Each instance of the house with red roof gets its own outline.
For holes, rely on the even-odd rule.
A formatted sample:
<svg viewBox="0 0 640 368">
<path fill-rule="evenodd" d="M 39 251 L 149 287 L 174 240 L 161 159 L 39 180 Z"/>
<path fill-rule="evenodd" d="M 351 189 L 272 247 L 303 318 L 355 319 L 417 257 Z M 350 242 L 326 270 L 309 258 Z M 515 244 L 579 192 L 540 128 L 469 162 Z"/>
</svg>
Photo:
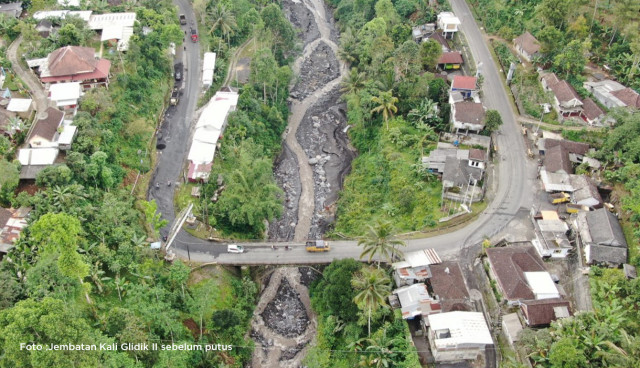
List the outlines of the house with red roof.
<svg viewBox="0 0 640 368">
<path fill-rule="evenodd" d="M 88 89 L 103 85 L 108 87 L 111 62 L 106 59 L 100 59 L 96 58 L 94 49 L 90 47 L 69 46 L 65 46 L 54 51 L 45 59 L 39 67 L 39 73 L 42 84 L 51 84 L 71 82 L 80 82 L 84 89 Z"/>
<path fill-rule="evenodd" d="M 455 75 L 451 87 L 451 92 L 458 92 L 466 99 L 471 98 L 477 93 L 478 89 L 477 82 L 477 78 L 472 76 L 465 76 Z"/>
</svg>

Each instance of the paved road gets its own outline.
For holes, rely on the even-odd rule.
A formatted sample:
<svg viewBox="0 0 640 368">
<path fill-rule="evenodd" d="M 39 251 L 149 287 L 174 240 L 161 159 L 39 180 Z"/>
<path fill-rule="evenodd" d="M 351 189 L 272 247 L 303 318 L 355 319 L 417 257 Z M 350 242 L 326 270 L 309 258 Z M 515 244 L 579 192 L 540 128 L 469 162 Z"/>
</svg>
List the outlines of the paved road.
<svg viewBox="0 0 640 368">
<path fill-rule="evenodd" d="M 183 55 L 184 60 L 182 60 L 184 67 L 180 99 L 178 104 L 167 109 L 159 134 L 166 143 L 166 148 L 158 151 L 158 160 L 155 172 L 151 180 L 148 196 L 149 200 L 155 199 L 158 204 L 158 210 L 171 225 L 175 217 L 173 201 L 174 195 L 175 183 L 180 182 L 185 161 L 190 145 L 194 114 L 201 91 L 200 64 L 200 44 L 191 42 L 187 34 L 184 44 L 176 47 L 185 47 L 184 51 L 177 55 Z M 210 247 L 210 243 L 194 237 L 182 230 L 176 238 L 175 244 L 186 247 L 186 244 L 191 244 L 196 251 L 206 253 Z M 175 0 L 174 2 L 179 8 L 179 13 L 186 15 L 187 25 L 181 26 L 183 30 L 188 32 L 190 26 L 197 27 L 196 19 L 190 4 L 188 0 Z M 169 226 L 160 230 L 164 236 L 169 232 Z M 171 186 L 166 185 L 169 181 L 173 182 Z M 155 183 L 159 183 L 159 188 L 155 188 Z M 182 61 L 176 59 L 176 63 Z"/>
<path fill-rule="evenodd" d="M 22 66 L 20 58 L 17 54 L 20 45 L 23 39 L 21 34 L 9 47 L 7 50 L 7 58 L 11 61 L 13 70 L 22 80 L 27 86 L 30 89 L 31 95 L 35 103 L 35 109 L 38 113 L 38 117 L 44 117 L 45 110 L 49 107 L 47 96 L 42 85 L 33 72 Z"/>
<path fill-rule="evenodd" d="M 453 10 L 462 21 L 461 30 L 467 38 L 470 49 L 477 65 L 481 65 L 484 78 L 483 90 L 484 94 L 483 102 L 487 108 L 499 110 L 505 123 L 496 137 L 498 169 L 488 181 L 497 184 L 493 200 L 482 214 L 476 220 L 465 227 L 454 232 L 434 237 L 407 241 L 406 251 L 433 248 L 445 259 L 456 257 L 465 247 L 468 254 L 473 254 L 483 239 L 492 236 L 505 228 L 519 211 L 528 211 L 534 201 L 535 183 L 535 163 L 526 158 L 524 143 L 510 102 L 497 69 L 477 24 L 464 0 L 451 0 Z M 179 256 L 201 262 L 216 262 L 222 264 L 284 264 L 327 263 L 335 259 L 359 257 L 361 250 L 354 241 L 331 242 L 332 250 L 327 253 L 312 254 L 305 252 L 301 243 L 291 243 L 291 250 L 286 251 L 282 245 L 274 251 L 268 243 L 244 244 L 247 250 L 245 254 L 225 254 L 225 244 L 207 243 L 198 240 L 191 243 L 187 238 L 180 238 L 176 245 L 176 250 Z"/>
</svg>

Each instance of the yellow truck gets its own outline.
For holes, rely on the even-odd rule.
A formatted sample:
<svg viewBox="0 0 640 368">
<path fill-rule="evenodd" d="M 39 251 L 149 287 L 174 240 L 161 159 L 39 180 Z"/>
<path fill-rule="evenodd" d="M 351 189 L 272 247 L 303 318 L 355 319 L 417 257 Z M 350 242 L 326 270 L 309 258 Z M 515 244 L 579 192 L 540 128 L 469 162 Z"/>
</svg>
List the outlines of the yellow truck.
<svg viewBox="0 0 640 368">
<path fill-rule="evenodd" d="M 330 250 L 330 246 L 329 246 L 328 242 L 321 240 L 311 240 L 306 242 L 306 251 L 309 252 L 326 252 Z"/>
<path fill-rule="evenodd" d="M 574 214 L 580 212 L 589 212 L 590 208 L 587 206 L 569 203 L 567 203 L 566 206 L 566 212 L 572 214 Z"/>
<path fill-rule="evenodd" d="M 553 194 L 550 195 L 552 205 L 553 204 L 558 204 L 565 203 L 570 201 L 570 195 L 566 193 L 562 192 L 561 193 L 557 193 Z"/>
</svg>

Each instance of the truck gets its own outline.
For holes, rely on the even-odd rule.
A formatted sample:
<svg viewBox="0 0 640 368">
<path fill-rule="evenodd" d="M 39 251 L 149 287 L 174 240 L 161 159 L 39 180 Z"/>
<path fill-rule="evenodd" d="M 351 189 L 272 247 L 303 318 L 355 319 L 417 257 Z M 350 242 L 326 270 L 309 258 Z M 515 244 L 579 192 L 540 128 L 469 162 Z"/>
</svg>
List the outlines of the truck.
<svg viewBox="0 0 640 368">
<path fill-rule="evenodd" d="M 187 23 L 186 16 L 184 14 L 180 14 L 179 17 L 179 21 L 181 25 L 186 25 Z"/>
<path fill-rule="evenodd" d="M 179 92 L 177 88 L 174 88 L 174 89 L 171 94 L 170 103 L 172 105 L 177 105 L 177 104 L 179 100 Z"/>
<path fill-rule="evenodd" d="M 561 193 L 557 193 L 553 194 L 550 195 L 552 205 L 553 204 L 558 204 L 565 203 L 570 201 L 570 195 L 566 193 L 562 192 Z"/>
<path fill-rule="evenodd" d="M 195 30 L 192 26 L 190 29 L 190 33 L 192 42 L 196 43 L 198 41 L 198 37 L 196 29 Z"/>
<path fill-rule="evenodd" d="M 310 241 L 306 241 L 306 251 L 309 252 L 327 252 L 330 250 L 330 246 L 327 241 L 319 240 L 308 240 Z"/>
</svg>

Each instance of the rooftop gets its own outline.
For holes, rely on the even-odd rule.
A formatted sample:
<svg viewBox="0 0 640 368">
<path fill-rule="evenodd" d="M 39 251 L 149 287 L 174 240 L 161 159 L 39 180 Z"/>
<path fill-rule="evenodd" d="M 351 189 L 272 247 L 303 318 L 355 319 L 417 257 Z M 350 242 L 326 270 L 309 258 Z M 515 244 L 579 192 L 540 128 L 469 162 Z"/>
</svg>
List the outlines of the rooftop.
<svg viewBox="0 0 640 368">
<path fill-rule="evenodd" d="M 553 299 L 546 299 L 525 301 L 521 304 L 521 308 L 529 326 L 547 326 L 553 321 L 570 316 L 570 302 L 559 298 L 555 298 Z"/>
<path fill-rule="evenodd" d="M 469 166 L 469 160 L 459 160 L 454 157 L 447 157 L 445 163 L 442 179 L 443 183 L 451 184 L 454 186 L 464 186 L 470 183 L 472 179 L 477 180 L 482 180 L 483 171 L 481 168 Z"/>
<path fill-rule="evenodd" d="M 47 117 L 36 121 L 35 126 L 31 131 L 28 140 L 31 140 L 32 138 L 37 136 L 52 142 L 64 117 L 64 113 L 56 108 L 50 107 L 46 109 Z"/>
<path fill-rule="evenodd" d="M 466 101 L 462 102 L 458 102 L 454 104 L 455 113 L 454 120 L 461 123 L 465 123 L 477 125 L 484 125 L 485 111 L 482 104 L 470 101 Z"/>
<path fill-rule="evenodd" d="M 601 116 L 604 115 L 604 111 L 590 98 L 587 98 L 583 100 L 583 112 L 587 119 L 592 120 L 596 119 Z"/>
<path fill-rule="evenodd" d="M 631 88 L 626 88 L 612 92 L 610 93 L 624 103 L 628 107 L 640 108 L 640 95 Z"/>
<path fill-rule="evenodd" d="M 540 50 L 540 45 L 537 39 L 530 33 L 527 31 L 521 35 L 514 40 L 515 44 L 520 46 L 527 54 L 532 55 L 536 53 Z"/>
<path fill-rule="evenodd" d="M 436 334 L 435 345 L 437 349 L 455 348 L 460 346 L 469 345 L 493 345 L 492 337 L 486 322 L 482 313 L 478 312 L 455 311 L 444 313 L 428 315 L 428 318 L 431 328 Z M 438 338 L 438 332 L 443 333 L 442 337 Z"/>
<path fill-rule="evenodd" d="M 526 272 L 542 272 L 546 271 L 542 260 L 533 246 L 514 246 L 510 247 L 489 248 L 486 251 L 488 259 L 499 284 L 507 300 L 526 300 L 535 299 L 535 296 L 528 284 L 524 274 Z"/>
<path fill-rule="evenodd" d="M 452 89 L 453 89 L 476 90 L 477 86 L 477 78 L 472 76 L 465 76 L 455 75 L 453 81 L 452 85 Z"/>
<path fill-rule="evenodd" d="M 429 280 L 434 296 L 438 298 L 442 305 L 442 310 L 445 312 L 457 310 L 467 310 L 466 302 L 470 299 L 466 283 L 460 267 L 458 263 L 448 261 L 437 265 L 430 266 L 432 276 Z"/>
<path fill-rule="evenodd" d="M 95 50 L 90 47 L 66 46 L 56 50 L 49 54 L 48 59 L 48 67 L 44 70 L 41 71 L 41 77 L 55 77 L 94 72 L 97 66 L 98 60 L 95 56 Z"/>
<path fill-rule="evenodd" d="M 558 290 L 551 276 L 548 272 L 544 271 L 538 271 L 536 272 L 524 272 L 525 278 L 529 286 L 535 295 L 535 299 L 547 299 L 556 298 L 560 297 Z"/>
<path fill-rule="evenodd" d="M 581 101 L 580 97 L 575 90 L 567 81 L 563 80 L 559 80 L 554 73 L 548 73 L 542 77 L 545 81 L 548 87 L 554 94 L 560 103 L 561 104 L 569 102 L 575 99 Z"/>
<path fill-rule="evenodd" d="M 591 237 L 592 242 L 598 244 L 626 248 L 627 244 L 621 227 L 617 217 L 605 208 L 601 208 L 594 211 L 585 213 L 586 219 Z"/>
<path fill-rule="evenodd" d="M 462 64 L 463 62 L 462 54 L 459 52 L 455 51 L 453 52 L 446 52 L 442 53 L 438 61 L 438 64 Z"/>
<path fill-rule="evenodd" d="M 569 156 L 569 152 L 564 146 L 558 145 L 545 150 L 544 163 L 545 169 L 549 172 L 555 173 L 561 170 L 568 174 L 573 173 L 573 168 Z"/>
</svg>

